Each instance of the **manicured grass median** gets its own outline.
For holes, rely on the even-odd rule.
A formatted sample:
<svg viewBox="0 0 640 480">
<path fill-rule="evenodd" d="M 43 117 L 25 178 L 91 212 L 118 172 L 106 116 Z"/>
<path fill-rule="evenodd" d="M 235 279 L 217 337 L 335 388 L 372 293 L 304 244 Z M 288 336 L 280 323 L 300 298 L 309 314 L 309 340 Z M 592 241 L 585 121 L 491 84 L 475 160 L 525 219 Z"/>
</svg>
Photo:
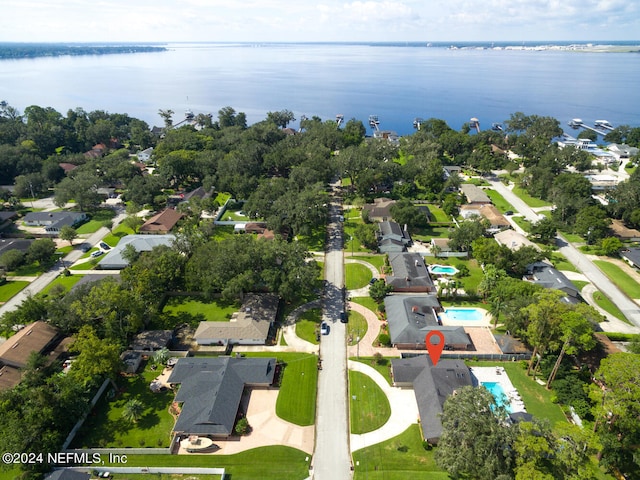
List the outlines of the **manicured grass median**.
<svg viewBox="0 0 640 480">
<path fill-rule="evenodd" d="M 355 263 L 345 264 L 345 283 L 347 290 L 358 289 L 366 286 L 372 277 L 372 273 L 369 268 L 363 265 Z"/>
<path fill-rule="evenodd" d="M 127 466 L 148 467 L 154 466 L 189 467 L 225 468 L 228 478 L 235 480 L 271 480 L 281 479 L 302 480 L 308 477 L 310 460 L 304 460 L 311 457 L 304 452 L 290 447 L 282 446 L 269 446 L 250 450 L 233 455 L 129 455 L 127 461 Z M 156 477 L 147 474 L 147 479 Z M 189 476 L 183 476 L 184 480 Z M 115 464 L 111 466 L 121 466 Z"/>
<path fill-rule="evenodd" d="M 490 189 L 485 189 L 484 192 L 488 195 L 492 202 L 501 213 L 503 213 L 510 210 L 510 211 L 514 212 L 515 208 L 498 192 L 494 190 Z"/>
<path fill-rule="evenodd" d="M 386 423 L 391 414 L 390 404 L 386 396 L 380 387 L 367 375 L 357 371 L 349 371 L 350 417 L 351 433 L 356 434 L 361 434 L 373 431 L 379 428 Z"/>
<path fill-rule="evenodd" d="M 448 479 L 449 475 L 436 465 L 434 457 L 435 449 L 429 450 L 424 450 L 419 424 L 414 424 L 401 434 L 389 440 L 357 451 L 353 453 L 354 465 L 354 480 L 419 480 Z"/>
<path fill-rule="evenodd" d="M 595 260 L 594 262 L 612 282 L 618 286 L 626 295 L 633 299 L 640 299 L 640 284 L 615 264 L 601 260 Z"/>
<path fill-rule="evenodd" d="M 536 208 L 546 206 L 551 206 L 552 204 L 541 199 L 530 196 L 525 190 L 518 186 L 515 186 L 512 191 L 526 203 L 529 207 Z"/>
<path fill-rule="evenodd" d="M 615 304 L 608 299 L 602 292 L 596 291 L 593 295 L 594 300 L 598 306 L 610 314 L 622 321 L 629 323 L 629 322 L 624 315 Z"/>
</svg>

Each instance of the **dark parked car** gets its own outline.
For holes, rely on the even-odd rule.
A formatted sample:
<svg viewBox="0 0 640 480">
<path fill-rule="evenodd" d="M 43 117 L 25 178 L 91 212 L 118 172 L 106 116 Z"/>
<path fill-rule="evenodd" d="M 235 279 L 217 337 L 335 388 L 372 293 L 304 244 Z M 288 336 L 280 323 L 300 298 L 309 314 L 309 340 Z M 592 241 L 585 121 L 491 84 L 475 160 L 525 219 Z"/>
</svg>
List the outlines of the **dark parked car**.
<svg viewBox="0 0 640 480">
<path fill-rule="evenodd" d="M 110 250 L 111 247 L 107 244 L 105 242 L 101 241 L 99 244 L 100 247 L 105 250 Z"/>
<path fill-rule="evenodd" d="M 340 322 L 345 324 L 348 323 L 348 317 L 347 313 L 343 311 L 340 315 Z"/>
<path fill-rule="evenodd" d="M 504 214 L 508 216 L 513 215 L 514 213 L 514 212 L 510 210 L 506 210 Z"/>
</svg>

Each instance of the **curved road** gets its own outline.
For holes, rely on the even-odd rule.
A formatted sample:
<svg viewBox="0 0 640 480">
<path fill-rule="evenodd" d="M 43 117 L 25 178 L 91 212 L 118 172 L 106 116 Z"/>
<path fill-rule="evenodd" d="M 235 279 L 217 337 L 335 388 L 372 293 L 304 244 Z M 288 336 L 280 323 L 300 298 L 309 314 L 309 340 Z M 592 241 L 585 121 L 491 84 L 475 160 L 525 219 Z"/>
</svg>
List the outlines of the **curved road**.
<svg viewBox="0 0 640 480">
<path fill-rule="evenodd" d="M 640 328 L 640 308 L 637 304 L 618 289 L 618 287 L 605 276 L 591 260 L 572 245 L 561 235 L 559 234 L 556 239 L 559 250 L 578 270 L 618 307 L 625 316 L 635 327 Z M 496 180 L 488 179 L 493 189 L 499 193 L 510 203 L 527 219 L 533 222 L 539 221 L 540 216 L 530 207 L 501 182 Z"/>
</svg>

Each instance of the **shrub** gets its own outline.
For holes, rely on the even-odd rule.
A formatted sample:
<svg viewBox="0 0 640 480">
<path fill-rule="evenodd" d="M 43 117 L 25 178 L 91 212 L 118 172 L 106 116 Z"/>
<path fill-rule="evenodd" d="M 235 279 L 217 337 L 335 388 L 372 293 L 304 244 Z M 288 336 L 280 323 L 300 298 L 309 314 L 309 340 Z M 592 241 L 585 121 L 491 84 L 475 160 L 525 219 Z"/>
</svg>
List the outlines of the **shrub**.
<svg viewBox="0 0 640 480">
<path fill-rule="evenodd" d="M 245 435 L 250 432 L 250 427 L 248 421 L 246 417 L 242 417 L 237 423 L 235 429 L 236 434 L 241 435 Z"/>
<path fill-rule="evenodd" d="M 388 334 L 383 333 L 379 335 L 378 340 L 381 345 L 386 346 L 391 346 L 391 342 L 390 337 Z"/>
</svg>

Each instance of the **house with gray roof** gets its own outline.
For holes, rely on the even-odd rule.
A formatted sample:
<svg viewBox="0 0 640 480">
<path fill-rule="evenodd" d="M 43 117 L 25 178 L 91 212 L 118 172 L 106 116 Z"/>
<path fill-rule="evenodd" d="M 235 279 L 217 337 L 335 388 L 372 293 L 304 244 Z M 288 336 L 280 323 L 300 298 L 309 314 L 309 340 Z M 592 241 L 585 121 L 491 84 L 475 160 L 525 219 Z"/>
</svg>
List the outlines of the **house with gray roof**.
<svg viewBox="0 0 640 480">
<path fill-rule="evenodd" d="M 65 468 L 61 468 L 53 471 L 44 477 L 44 480 L 90 480 L 92 475 L 88 473 Z"/>
<path fill-rule="evenodd" d="M 389 253 L 388 258 L 392 270 L 392 274 L 385 277 L 385 281 L 387 285 L 392 286 L 395 292 L 432 292 L 436 290 L 434 283 L 429 273 L 423 257 L 418 253 Z"/>
<path fill-rule="evenodd" d="M 460 189 L 465 197 L 467 202 L 471 204 L 475 203 L 478 204 L 492 204 L 491 200 L 483 190 L 475 185 L 471 184 L 460 184 Z"/>
<path fill-rule="evenodd" d="M 130 262 L 124 258 L 123 254 L 127 246 L 130 245 L 138 252 L 147 252 L 158 246 L 171 246 L 175 240 L 175 236 L 170 233 L 165 235 L 129 235 L 122 238 L 117 246 L 113 247 L 102 259 L 98 264 L 97 268 L 105 270 L 117 270 L 126 268 Z"/>
<path fill-rule="evenodd" d="M 462 326 L 442 326 L 437 314 L 443 310 L 436 295 L 431 294 L 421 295 L 413 295 L 399 294 L 387 296 L 384 301 L 392 346 L 399 349 L 414 350 L 426 350 L 425 337 L 432 330 L 439 330 L 445 337 L 445 350 L 469 350 L 472 346 L 472 342 Z"/>
<path fill-rule="evenodd" d="M 75 226 L 87 219 L 86 213 L 82 212 L 71 212 L 67 211 L 59 212 L 41 212 L 30 212 L 22 219 L 25 225 L 33 227 L 44 227 L 45 232 L 52 234 L 58 234 L 61 228 L 65 226 Z"/>
<path fill-rule="evenodd" d="M 527 265 L 525 274 L 523 280 L 529 281 L 535 283 L 544 287 L 562 291 L 567 295 L 563 299 L 565 302 L 575 304 L 581 302 L 579 289 L 561 272 L 545 261 L 540 261 Z"/>
<path fill-rule="evenodd" d="M 441 415 L 443 411 L 443 405 L 447 398 L 460 388 L 473 385 L 470 371 L 462 360 L 454 360 L 442 359 L 434 366 L 429 357 L 424 354 L 409 358 L 391 359 L 391 367 L 394 386 L 408 388 L 413 388 L 417 403 L 423 437 L 431 444 L 437 444 L 442 433 Z"/>
<path fill-rule="evenodd" d="M 640 248 L 628 248 L 620 252 L 621 257 L 628 263 L 632 266 L 637 267 L 635 268 L 640 268 Z"/>
<path fill-rule="evenodd" d="M 368 211 L 368 217 L 370 221 L 378 221 L 376 222 L 389 221 L 392 217 L 391 212 L 391 207 L 396 204 L 396 201 L 388 198 L 375 198 L 372 203 L 363 205 L 363 211 Z"/>
<path fill-rule="evenodd" d="M 380 253 L 389 253 L 406 251 L 406 247 L 410 246 L 412 242 L 411 238 L 406 228 L 402 229 L 398 223 L 390 221 L 383 221 L 378 224 L 378 243 Z"/>
<path fill-rule="evenodd" d="M 193 337 L 199 345 L 265 345 L 270 329 L 276 319 L 279 306 L 279 297 L 274 294 L 259 294 L 251 293 L 246 295 L 239 311 L 234 312 L 229 322 L 209 321 L 200 322 Z"/>
<path fill-rule="evenodd" d="M 268 387 L 273 383 L 276 366 L 276 358 L 218 357 L 179 358 L 167 382 L 174 387 L 180 386 L 175 398 L 175 402 L 181 404 L 180 413 L 173 429 L 173 434 L 182 437 L 193 435 L 226 438 L 234 433 L 233 429 L 239 412 L 242 396 L 246 388 Z"/>
</svg>

